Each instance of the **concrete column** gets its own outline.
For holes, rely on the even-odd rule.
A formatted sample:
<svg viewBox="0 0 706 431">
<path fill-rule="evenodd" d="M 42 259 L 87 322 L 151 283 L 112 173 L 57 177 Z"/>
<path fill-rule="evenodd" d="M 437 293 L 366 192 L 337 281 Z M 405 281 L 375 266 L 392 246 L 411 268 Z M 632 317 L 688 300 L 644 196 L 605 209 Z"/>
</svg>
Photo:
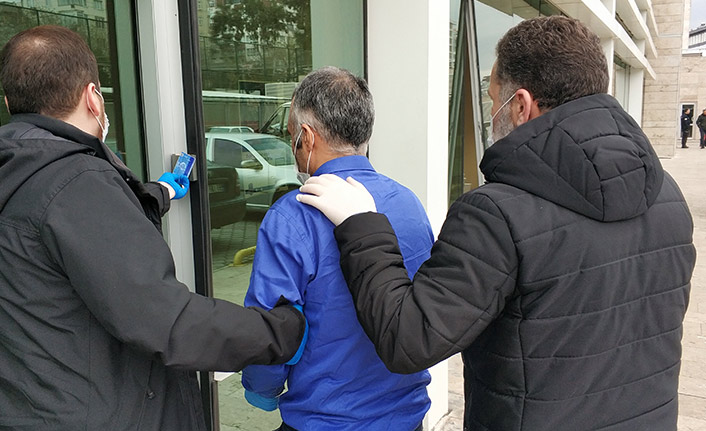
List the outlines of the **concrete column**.
<svg viewBox="0 0 706 431">
<path fill-rule="evenodd" d="M 681 53 L 684 34 L 684 16 L 685 0 L 652 0 L 653 10 L 660 36 L 654 38 L 655 45 L 658 53 L 658 57 L 650 61 L 657 75 L 656 80 L 646 79 L 644 90 L 644 100 L 642 120 L 643 129 L 660 157 L 673 157 L 680 134 L 679 117 L 679 90 L 680 74 L 679 70 L 682 59 Z"/>
<path fill-rule="evenodd" d="M 369 82 L 376 106 L 376 121 L 369 152 L 371 161 L 377 170 L 410 188 L 420 199 L 427 211 L 434 231 L 437 235 L 447 212 L 448 180 L 448 128 L 449 2 L 426 0 L 410 2 L 406 0 L 368 1 L 368 70 Z M 433 404 L 426 418 L 426 429 L 430 429 L 448 410 L 448 368 L 445 362 L 432 368 L 432 385 L 428 388 Z"/>
</svg>

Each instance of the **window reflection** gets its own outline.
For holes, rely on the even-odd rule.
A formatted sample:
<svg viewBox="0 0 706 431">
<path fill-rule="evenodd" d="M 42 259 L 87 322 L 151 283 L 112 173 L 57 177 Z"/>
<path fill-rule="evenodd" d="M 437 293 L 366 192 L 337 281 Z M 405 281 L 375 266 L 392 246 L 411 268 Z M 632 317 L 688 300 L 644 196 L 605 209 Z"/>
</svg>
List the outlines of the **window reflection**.
<svg viewBox="0 0 706 431">
<path fill-rule="evenodd" d="M 449 204 L 462 194 L 480 185 L 481 178 L 478 169 L 479 159 L 485 147 L 489 130 L 492 102 L 487 93 L 491 70 L 496 58 L 495 47 L 500 38 L 511 28 L 523 20 L 534 17 L 561 13 L 558 9 L 546 0 L 450 0 L 450 85 L 449 134 Z"/>
<path fill-rule="evenodd" d="M 475 136 L 473 124 L 473 112 L 471 92 L 470 63 L 471 51 L 468 45 L 469 11 L 468 1 L 458 2 L 452 2 L 452 8 L 456 5 L 457 9 L 451 9 L 450 35 L 451 39 L 450 75 L 451 75 L 449 121 L 449 205 L 464 193 L 478 186 L 477 162 Z"/>
<path fill-rule="evenodd" d="M 509 0 L 497 1 L 482 1 L 476 0 L 474 7 L 474 22 L 476 31 L 478 58 L 478 65 L 480 80 L 480 91 L 482 123 L 482 142 L 486 144 L 489 131 L 492 101 L 488 95 L 488 90 L 491 70 L 496 58 L 495 47 L 502 36 L 510 29 L 525 19 L 540 16 L 539 11 L 526 2 Z"/>
<path fill-rule="evenodd" d="M 203 94 L 202 94 L 210 206 L 214 296 L 242 304 L 248 285 L 257 233 L 264 214 L 278 198 L 301 185 L 297 180 L 287 125 L 291 96 L 299 80 L 312 70 L 327 65 L 343 67 L 358 75 L 363 75 L 363 0 L 332 2 L 328 0 L 199 0 L 198 5 L 199 43 Z M 250 406 L 244 400 L 239 375 L 217 374 L 218 414 L 221 430 L 245 429 L 255 431 L 276 429 L 281 421 L 278 411 L 267 413 Z"/>
<path fill-rule="evenodd" d="M 0 3 L 0 46 L 4 45 L 12 36 L 25 29 L 40 25 L 57 25 L 69 28 L 79 34 L 85 39 L 95 56 L 98 64 L 101 91 L 105 101 L 106 112 L 112 122 L 105 144 L 140 177 L 144 180 L 145 174 L 142 139 L 139 115 L 135 107 L 140 105 L 137 93 L 125 90 L 121 92 L 121 88 L 136 88 L 137 79 L 134 75 L 126 74 L 118 80 L 116 71 L 118 67 L 133 71 L 134 58 L 120 58 L 121 64 L 111 57 L 110 43 L 133 45 L 132 24 L 133 16 L 130 6 L 124 6 L 116 10 L 107 11 L 103 0 L 5 0 Z M 109 33 L 108 19 L 115 19 L 117 15 L 125 15 L 117 17 L 125 24 L 114 34 Z M 7 123 L 11 117 L 4 107 L 0 109 L 0 125 Z M 133 127 L 123 128 L 128 122 Z M 5 96 L 0 88 L 0 98 Z"/>
</svg>

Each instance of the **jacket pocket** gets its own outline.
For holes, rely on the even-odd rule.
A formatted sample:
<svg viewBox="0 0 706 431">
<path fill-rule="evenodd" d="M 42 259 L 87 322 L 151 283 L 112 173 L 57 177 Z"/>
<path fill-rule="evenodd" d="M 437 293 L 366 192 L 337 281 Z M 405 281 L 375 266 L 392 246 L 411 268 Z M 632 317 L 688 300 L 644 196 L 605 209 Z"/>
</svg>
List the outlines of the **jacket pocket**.
<svg viewBox="0 0 706 431">
<path fill-rule="evenodd" d="M 120 399 L 118 422 L 120 426 L 127 430 L 142 430 L 145 423 L 145 415 L 147 411 L 147 404 L 149 400 L 155 397 L 155 393 L 151 388 L 150 382 L 153 374 L 153 361 L 147 360 L 136 355 L 130 355 L 125 364 L 123 375 L 123 386 L 122 395 Z M 148 427 L 145 429 L 152 429 Z"/>
</svg>

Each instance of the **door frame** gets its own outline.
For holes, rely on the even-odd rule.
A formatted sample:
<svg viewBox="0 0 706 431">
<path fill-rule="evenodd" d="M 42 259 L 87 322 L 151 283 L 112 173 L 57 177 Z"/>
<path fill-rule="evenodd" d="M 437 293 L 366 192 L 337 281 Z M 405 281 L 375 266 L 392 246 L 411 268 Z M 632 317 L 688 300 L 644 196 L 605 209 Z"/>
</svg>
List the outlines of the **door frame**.
<svg viewBox="0 0 706 431">
<path fill-rule="evenodd" d="M 207 179 L 206 147 L 202 98 L 202 81 L 199 50 L 197 2 L 192 0 L 178 0 L 178 19 L 181 54 L 185 131 L 188 152 L 198 155 L 195 167 L 198 178 Z M 210 228 L 208 189 L 207 181 L 193 181 L 190 187 L 191 211 L 191 228 L 193 236 L 193 250 L 195 258 L 193 262 L 195 289 L 196 293 L 209 297 L 213 297 L 212 254 L 210 243 Z M 199 375 L 201 394 L 207 428 L 213 431 L 220 430 L 218 406 L 218 393 L 214 373 L 202 371 Z"/>
</svg>

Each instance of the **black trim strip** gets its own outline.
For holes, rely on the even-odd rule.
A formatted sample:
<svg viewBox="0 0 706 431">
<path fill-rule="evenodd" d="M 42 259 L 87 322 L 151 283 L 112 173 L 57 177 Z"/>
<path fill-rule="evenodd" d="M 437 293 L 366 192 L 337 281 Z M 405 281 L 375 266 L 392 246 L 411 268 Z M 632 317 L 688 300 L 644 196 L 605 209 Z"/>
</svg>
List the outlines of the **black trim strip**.
<svg viewBox="0 0 706 431">
<path fill-rule="evenodd" d="M 198 19 L 197 0 L 178 0 L 178 6 L 182 71 L 187 149 L 189 153 L 197 155 L 195 166 L 198 180 L 191 183 L 190 191 L 192 227 L 196 292 L 205 296 L 213 297 L 212 254 L 210 246 L 210 227 L 207 172 L 202 100 L 202 83 L 198 37 Z M 216 387 L 210 372 L 199 372 L 201 393 L 207 429 L 214 431 L 219 430 L 217 398 Z"/>
<path fill-rule="evenodd" d="M 368 44 L 369 40 L 368 31 L 368 0 L 363 0 L 363 57 L 364 55 L 363 62 L 364 78 L 369 84 L 368 57 Z M 369 160 L 369 145 L 366 150 L 366 156 Z"/>
<path fill-rule="evenodd" d="M 368 33 L 368 0 L 363 0 L 363 53 L 364 57 L 363 60 L 364 76 L 365 80 L 369 82 L 368 63 L 368 44 L 369 40 Z"/>
</svg>

